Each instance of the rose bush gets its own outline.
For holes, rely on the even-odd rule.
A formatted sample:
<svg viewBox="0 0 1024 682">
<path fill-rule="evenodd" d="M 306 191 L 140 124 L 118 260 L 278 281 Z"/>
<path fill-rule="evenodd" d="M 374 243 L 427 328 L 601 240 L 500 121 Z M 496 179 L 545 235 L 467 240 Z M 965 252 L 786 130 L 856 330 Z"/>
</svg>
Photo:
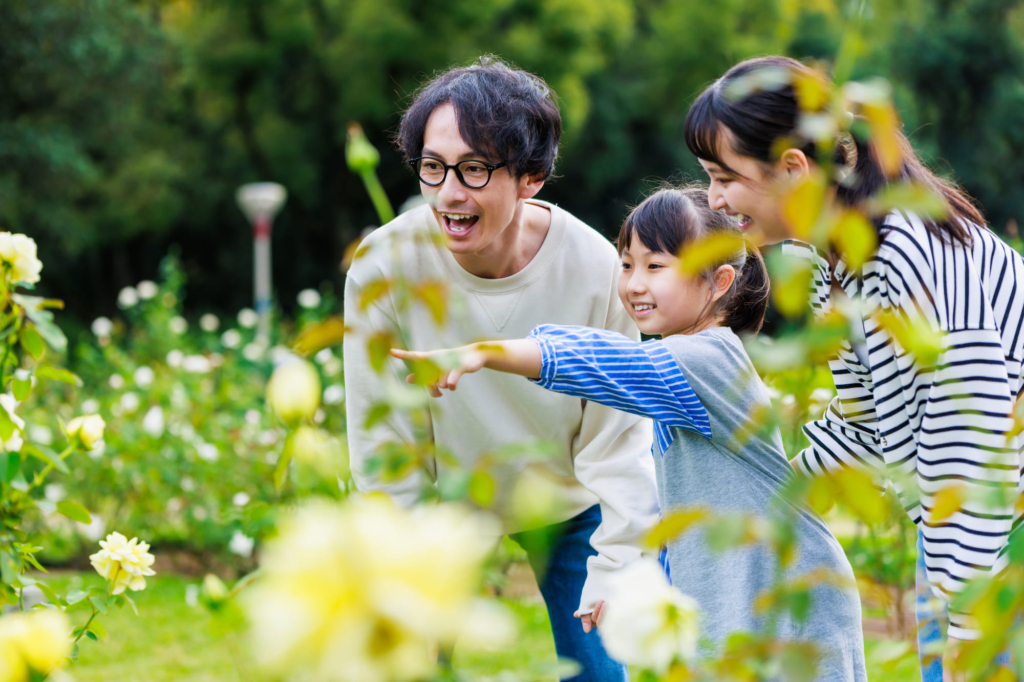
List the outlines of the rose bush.
<svg viewBox="0 0 1024 682">
<path fill-rule="evenodd" d="M 243 572 L 252 568 L 253 544 L 272 527 L 274 505 L 302 492 L 292 488 L 276 492 L 273 477 L 290 432 L 268 407 L 264 389 L 275 365 L 284 363 L 283 371 L 302 373 L 302 391 L 292 390 L 290 380 L 277 404 L 291 420 L 306 418 L 318 439 L 303 431 L 296 457 L 325 472 L 325 457 L 339 464 L 331 470 L 344 478 L 347 471 L 343 440 L 326 434 L 344 433 L 342 363 L 331 349 L 319 350 L 312 362 L 300 361 L 284 347 L 261 344 L 256 338 L 256 314 L 247 308 L 228 320 L 205 312 L 194 325 L 183 318 L 184 278 L 175 257 L 167 257 L 159 282 L 144 281 L 121 292 L 118 301 L 123 313 L 115 319 L 99 318 L 71 352 L 73 367 L 84 380 L 85 388 L 68 387 L 36 392 L 22 408 L 27 430 L 51 441 L 55 436 L 51 414 L 68 420 L 68 429 L 90 447 L 70 478 L 47 490 L 44 513 L 34 528 L 48 537 L 45 559 L 58 562 L 82 555 L 110 530 L 144 538 L 171 554 L 182 550 L 209 567 Z M 315 300 L 306 292 L 303 301 L 317 304 L 303 309 L 297 324 L 310 325 L 322 320 L 337 301 L 327 291 Z M 54 513 L 57 504 L 66 497 L 77 499 L 93 512 L 91 525 L 76 524 Z M 320 475 L 299 482 L 337 497 L 338 485 L 324 486 Z M 276 338 L 291 336 L 291 325 L 277 325 Z M 76 402 L 95 416 L 79 419 L 73 406 Z M 101 439 L 94 436 L 98 419 L 108 422 Z"/>
<path fill-rule="evenodd" d="M 44 678 L 61 665 L 77 657 L 79 641 L 85 636 L 98 641 L 106 632 L 96 617 L 112 606 L 122 607 L 131 600 L 121 594 L 127 586 L 137 591 L 145 587 L 144 575 L 152 575 L 153 556 L 144 552 L 149 547 L 133 539 L 129 544 L 116 532 L 97 556 L 97 568 L 111 583 L 105 595 L 102 590 L 73 590 L 62 596 L 30 573 L 33 569 L 44 570 L 36 556 L 45 549 L 37 544 L 42 538 L 32 530 L 39 527 L 40 512 L 84 525 L 92 524 L 91 514 L 81 503 L 50 494 L 65 487 L 60 483 L 48 482 L 53 476 L 65 481 L 72 479 L 72 465 L 101 446 L 106 423 L 90 410 L 64 424 L 54 412 L 41 415 L 43 421 L 30 431 L 18 412 L 40 382 L 47 389 L 54 380 L 76 386 L 81 384 L 79 377 L 46 361 L 48 355 L 64 352 L 67 341 L 48 309 L 61 307 L 61 302 L 29 296 L 16 290 L 37 283 L 42 266 L 36 257 L 36 243 L 24 235 L 0 234 L 0 392 L 0 459 L 0 682 L 26 682 Z M 93 610 L 85 624 L 72 630 L 64 613 L 89 606 Z M 49 427 L 56 422 L 68 444 L 58 453 L 48 447 L 54 443 Z M 27 610 L 26 592 L 34 588 L 43 597 L 42 602 Z M 65 412 L 75 410 L 72 404 L 64 405 Z M 50 389 L 45 395 L 61 394 Z"/>
</svg>

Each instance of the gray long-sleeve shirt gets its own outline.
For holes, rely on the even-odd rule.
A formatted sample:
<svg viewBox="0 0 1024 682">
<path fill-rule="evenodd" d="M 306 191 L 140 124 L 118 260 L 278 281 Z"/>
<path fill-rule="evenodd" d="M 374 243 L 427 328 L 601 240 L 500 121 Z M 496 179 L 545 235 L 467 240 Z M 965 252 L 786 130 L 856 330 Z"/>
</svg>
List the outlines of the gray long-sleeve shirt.
<svg viewBox="0 0 1024 682">
<path fill-rule="evenodd" d="M 747 514 L 761 517 L 783 513 L 790 517 L 797 540 L 797 555 L 785 573 L 787 580 L 823 570 L 842 581 L 815 586 L 811 611 L 805 621 L 781 620 L 777 634 L 784 639 L 812 641 L 822 653 L 816 680 L 834 682 L 866 682 L 860 603 L 849 561 L 821 518 L 806 508 L 792 506 L 778 493 L 793 474 L 785 455 L 778 428 L 767 433 L 753 425 L 751 415 L 770 406 L 769 396 L 737 336 L 728 328 L 714 328 L 692 335 L 680 335 L 641 344 L 601 329 L 543 326 L 530 334 L 541 347 L 543 362 L 540 385 L 656 419 L 654 455 L 660 500 L 664 514 L 683 507 L 704 507 L 716 515 Z M 701 627 L 707 650 L 716 651 L 732 632 L 762 630 L 764 623 L 753 607 L 759 595 L 774 585 L 777 560 L 769 546 L 749 544 L 717 552 L 709 544 L 713 525 L 687 532 L 667 547 L 673 585 L 696 599 L 701 609 Z"/>
</svg>

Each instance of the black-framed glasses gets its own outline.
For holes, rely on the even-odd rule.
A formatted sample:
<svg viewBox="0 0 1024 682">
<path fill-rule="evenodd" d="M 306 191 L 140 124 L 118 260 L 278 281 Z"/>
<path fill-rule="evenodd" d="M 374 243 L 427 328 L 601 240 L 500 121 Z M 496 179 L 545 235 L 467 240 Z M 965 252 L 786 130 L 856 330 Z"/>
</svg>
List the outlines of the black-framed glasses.
<svg viewBox="0 0 1024 682">
<path fill-rule="evenodd" d="M 442 160 L 428 156 L 424 156 L 408 160 L 411 166 L 422 183 L 434 187 L 444 184 L 449 169 L 454 170 L 459 181 L 466 187 L 472 189 L 481 189 L 488 184 L 494 171 L 508 165 L 506 162 L 493 164 L 477 160 L 465 160 L 453 165 L 445 164 Z"/>
</svg>

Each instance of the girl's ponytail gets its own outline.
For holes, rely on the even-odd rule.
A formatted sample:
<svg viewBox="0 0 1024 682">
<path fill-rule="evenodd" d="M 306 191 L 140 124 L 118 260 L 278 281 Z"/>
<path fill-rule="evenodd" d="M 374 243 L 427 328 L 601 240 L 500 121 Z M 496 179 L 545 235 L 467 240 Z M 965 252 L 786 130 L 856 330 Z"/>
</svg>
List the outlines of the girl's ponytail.
<svg viewBox="0 0 1024 682">
<path fill-rule="evenodd" d="M 722 325 L 728 327 L 737 334 L 755 334 L 761 329 L 769 302 L 770 281 L 766 265 L 759 251 L 748 246 L 745 262 L 738 273 L 727 301 L 720 304 L 722 316 Z"/>
</svg>

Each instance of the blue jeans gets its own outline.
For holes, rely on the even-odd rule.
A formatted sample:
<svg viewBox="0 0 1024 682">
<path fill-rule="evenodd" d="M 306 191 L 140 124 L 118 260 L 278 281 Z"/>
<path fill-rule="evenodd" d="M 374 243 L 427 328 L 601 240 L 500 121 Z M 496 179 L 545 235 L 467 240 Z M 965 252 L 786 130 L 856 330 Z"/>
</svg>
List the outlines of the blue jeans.
<svg viewBox="0 0 1024 682">
<path fill-rule="evenodd" d="M 945 602 L 934 595 L 929 588 L 925 567 L 923 537 L 919 530 L 917 545 L 916 594 L 916 610 L 918 629 L 918 644 L 921 666 L 922 682 L 943 682 L 943 668 L 941 654 L 935 650 L 935 643 L 945 643 L 948 624 L 948 616 Z M 1004 651 L 995 658 L 996 665 L 1007 667 L 1011 665 L 1010 651 Z"/>
<path fill-rule="evenodd" d="M 921 663 L 922 682 L 942 682 L 943 670 L 941 654 L 935 650 L 937 643 L 945 642 L 948 619 L 945 603 L 930 590 L 925 567 L 923 536 L 919 530 L 917 544 L 916 593 L 916 611 L 918 630 L 918 646 Z"/>
<path fill-rule="evenodd" d="M 590 538 L 601 523 L 600 505 L 595 505 L 566 522 L 509 536 L 526 551 L 535 574 L 550 617 L 556 650 L 559 656 L 571 659 L 580 664 L 581 672 L 576 677 L 568 678 L 569 682 L 629 682 L 626 666 L 611 659 L 605 651 L 597 631 L 583 633 L 581 621 L 573 615 L 578 608 L 587 572 L 587 559 L 598 554 L 590 543 Z"/>
</svg>

